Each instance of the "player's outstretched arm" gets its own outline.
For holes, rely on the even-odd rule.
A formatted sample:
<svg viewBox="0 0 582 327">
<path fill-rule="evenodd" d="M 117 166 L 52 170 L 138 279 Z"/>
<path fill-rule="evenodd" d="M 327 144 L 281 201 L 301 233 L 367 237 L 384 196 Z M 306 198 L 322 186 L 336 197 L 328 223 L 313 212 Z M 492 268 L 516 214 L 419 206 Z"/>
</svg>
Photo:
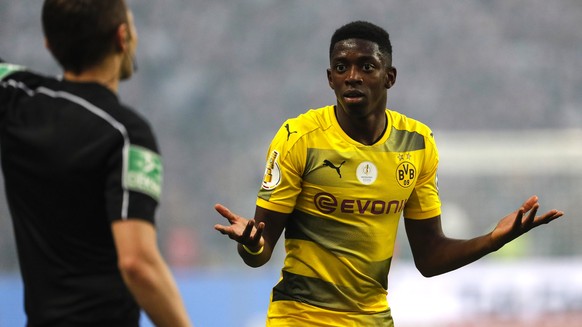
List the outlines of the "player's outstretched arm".
<svg viewBox="0 0 582 327">
<path fill-rule="evenodd" d="M 192 326 L 172 274 L 160 253 L 157 244 L 155 227 L 147 221 L 136 219 L 113 222 L 112 227 L 118 257 L 118 264 L 124 281 L 138 303 L 144 310 L 155 325 L 159 327 L 185 327 Z"/>
<path fill-rule="evenodd" d="M 542 224 L 546 224 L 562 216 L 563 212 L 556 210 L 551 210 L 540 216 L 536 216 L 539 205 L 537 196 L 532 196 L 517 210 L 500 220 L 495 229 L 487 234 L 466 240 L 448 238 L 443 233 L 440 216 L 423 220 L 405 219 L 406 230 L 416 266 L 423 276 L 430 277 L 451 271 L 473 262 L 486 255 L 499 249 L 504 245 L 534 228 Z"/>
<path fill-rule="evenodd" d="M 263 265 L 269 261 L 273 250 L 283 230 L 289 215 L 272 211 L 256 206 L 255 217 L 251 219 L 244 218 L 232 212 L 227 208 L 220 204 L 215 204 L 215 210 L 230 222 L 228 226 L 217 224 L 213 227 L 224 235 L 237 242 L 238 253 L 246 264 L 252 267 L 258 267 Z"/>
</svg>

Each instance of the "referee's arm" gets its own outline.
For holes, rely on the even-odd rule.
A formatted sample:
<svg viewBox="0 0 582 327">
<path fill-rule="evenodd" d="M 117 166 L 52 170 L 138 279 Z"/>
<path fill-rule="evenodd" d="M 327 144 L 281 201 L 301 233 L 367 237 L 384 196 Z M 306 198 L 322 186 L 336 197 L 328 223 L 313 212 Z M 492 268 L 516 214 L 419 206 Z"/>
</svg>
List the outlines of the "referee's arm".
<svg viewBox="0 0 582 327">
<path fill-rule="evenodd" d="M 145 311 L 149 317 L 156 326 L 181 327 L 189 327 L 191 323 L 174 279 L 167 265 L 161 255 L 157 243 L 157 234 L 154 226 L 150 222 L 139 219 L 128 219 L 113 222 L 112 229 L 118 257 L 118 263 L 123 279 L 138 303 Z"/>
</svg>

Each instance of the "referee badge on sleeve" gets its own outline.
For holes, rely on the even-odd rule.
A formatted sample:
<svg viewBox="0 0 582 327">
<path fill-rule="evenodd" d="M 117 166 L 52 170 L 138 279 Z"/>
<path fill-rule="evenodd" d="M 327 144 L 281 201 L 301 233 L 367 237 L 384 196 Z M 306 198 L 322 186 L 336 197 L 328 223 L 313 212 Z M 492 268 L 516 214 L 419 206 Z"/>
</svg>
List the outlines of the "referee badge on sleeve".
<svg viewBox="0 0 582 327">
<path fill-rule="evenodd" d="M 22 66 L 5 63 L 1 63 L 0 61 L 0 79 L 1 79 L 10 74 L 14 72 L 23 70 L 26 68 Z"/>
<path fill-rule="evenodd" d="M 125 186 L 130 190 L 146 194 L 159 201 L 161 194 L 162 181 L 163 173 L 163 167 L 160 155 L 146 148 L 139 146 L 131 145 L 129 151 L 128 160 L 125 175 Z"/>
</svg>

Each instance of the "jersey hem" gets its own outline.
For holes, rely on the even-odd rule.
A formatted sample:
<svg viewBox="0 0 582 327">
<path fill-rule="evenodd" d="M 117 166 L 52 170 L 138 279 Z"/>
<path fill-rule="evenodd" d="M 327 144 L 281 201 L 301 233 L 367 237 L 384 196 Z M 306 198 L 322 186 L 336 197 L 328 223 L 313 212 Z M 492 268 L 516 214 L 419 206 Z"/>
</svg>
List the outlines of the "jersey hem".
<svg viewBox="0 0 582 327">
<path fill-rule="evenodd" d="M 441 210 L 440 207 L 427 211 L 419 212 L 406 212 L 404 215 L 405 218 L 419 220 L 432 218 L 437 216 L 441 214 Z"/>
<path fill-rule="evenodd" d="M 276 204 L 265 200 L 261 198 L 257 198 L 256 205 L 260 207 L 265 209 L 282 213 L 289 214 L 293 212 L 293 208 L 282 205 Z"/>
</svg>

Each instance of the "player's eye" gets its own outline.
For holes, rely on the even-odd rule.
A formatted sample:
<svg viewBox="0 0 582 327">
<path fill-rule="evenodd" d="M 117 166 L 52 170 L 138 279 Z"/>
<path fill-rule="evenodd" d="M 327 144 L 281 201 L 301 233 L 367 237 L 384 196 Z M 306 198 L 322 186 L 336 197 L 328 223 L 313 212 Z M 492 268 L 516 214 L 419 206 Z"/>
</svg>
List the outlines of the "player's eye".
<svg viewBox="0 0 582 327">
<path fill-rule="evenodd" d="M 340 72 L 345 72 L 347 69 L 345 65 L 341 64 L 337 64 L 336 63 L 335 68 L 336 71 L 342 73 Z"/>
<path fill-rule="evenodd" d="M 364 71 L 371 71 L 375 69 L 375 65 L 374 65 L 370 63 L 365 63 L 362 67 Z"/>
</svg>

